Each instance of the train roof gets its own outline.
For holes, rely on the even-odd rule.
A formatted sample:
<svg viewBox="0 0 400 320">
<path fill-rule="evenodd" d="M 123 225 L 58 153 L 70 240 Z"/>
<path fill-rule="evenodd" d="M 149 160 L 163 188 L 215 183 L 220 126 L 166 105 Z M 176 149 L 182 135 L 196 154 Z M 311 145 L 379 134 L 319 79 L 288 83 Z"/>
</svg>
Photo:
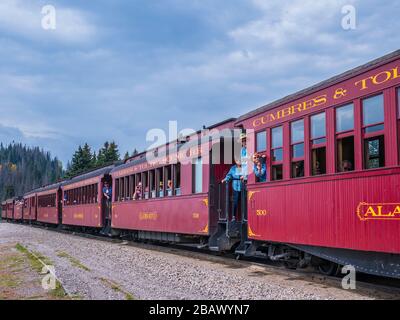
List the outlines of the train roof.
<svg viewBox="0 0 400 320">
<path fill-rule="evenodd" d="M 60 181 L 59 183 L 55 183 L 50 185 L 39 188 L 33 191 L 35 191 L 35 193 L 39 193 L 55 189 L 58 189 L 61 185 L 62 184 Z"/>
<path fill-rule="evenodd" d="M 111 171 L 111 173 L 120 171 L 121 170 L 125 169 L 147 162 L 146 156 L 147 152 L 153 152 L 162 147 L 166 145 L 162 145 L 157 148 L 154 148 L 147 151 L 145 151 L 135 156 L 135 158 L 128 159 L 125 163 L 117 166 Z M 191 140 L 193 141 L 183 142 L 178 144 L 177 147 L 177 151 L 178 151 L 183 147 L 187 148 L 189 147 L 193 147 L 200 144 L 201 141 L 197 140 Z M 167 151 L 165 149 L 164 151 L 160 151 L 157 156 L 158 157 L 166 156 L 167 155 Z M 227 121 L 219 123 L 215 127 L 225 124 Z M 211 129 L 209 126 L 207 129 Z M 167 146 L 172 143 L 168 143 Z M 201 131 L 197 132 L 198 133 Z"/>
<path fill-rule="evenodd" d="M 62 186 L 66 186 L 82 181 L 92 178 L 100 176 L 107 174 L 109 174 L 115 166 L 114 164 L 106 167 L 101 168 L 75 177 L 62 183 Z"/>
<path fill-rule="evenodd" d="M 34 189 L 34 190 L 28 192 L 24 194 L 24 197 L 29 197 L 27 196 L 35 195 L 37 191 L 36 190 L 38 189 Z"/>
<path fill-rule="evenodd" d="M 371 70 L 400 58 L 400 49 L 393 52 L 359 66 L 336 76 L 332 77 L 327 80 L 318 83 L 307 88 L 263 106 L 256 109 L 241 116 L 237 119 L 236 123 L 239 123 L 247 119 L 277 107 L 311 94 L 317 91 L 324 89 L 333 85 L 349 79 L 367 71 Z"/>
</svg>

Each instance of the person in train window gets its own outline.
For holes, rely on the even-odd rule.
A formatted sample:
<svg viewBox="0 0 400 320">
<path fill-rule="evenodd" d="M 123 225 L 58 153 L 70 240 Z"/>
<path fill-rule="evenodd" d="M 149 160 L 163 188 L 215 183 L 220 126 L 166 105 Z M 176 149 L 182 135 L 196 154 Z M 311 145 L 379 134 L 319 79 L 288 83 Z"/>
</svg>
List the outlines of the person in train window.
<svg viewBox="0 0 400 320">
<path fill-rule="evenodd" d="M 340 171 L 345 172 L 351 171 L 353 170 L 351 161 L 347 160 L 343 160 L 342 163 L 342 170 Z"/>
<path fill-rule="evenodd" d="M 172 180 L 168 180 L 167 185 L 167 195 L 168 197 L 172 196 Z"/>
<path fill-rule="evenodd" d="M 262 156 L 257 153 L 253 155 L 254 169 L 255 176 L 257 177 L 257 182 L 266 182 L 266 165 L 265 156 Z"/>
<path fill-rule="evenodd" d="M 243 134 L 240 134 L 240 140 L 242 145 L 241 150 L 241 160 L 242 168 L 244 175 L 244 179 L 247 180 L 248 169 L 248 160 L 247 141 L 247 136 L 245 133 L 241 133 Z"/>
<path fill-rule="evenodd" d="M 242 185 L 243 183 L 247 178 L 243 169 L 241 159 L 235 159 L 235 161 L 236 165 L 232 166 L 225 178 L 220 182 L 224 183 L 227 182 L 232 181 L 233 195 L 233 212 L 232 221 L 236 220 L 237 211 L 240 197 L 241 197 Z"/>
<path fill-rule="evenodd" d="M 139 182 L 135 189 L 134 197 L 133 195 L 134 200 L 141 200 L 142 196 L 142 184 L 143 183 Z"/>
<path fill-rule="evenodd" d="M 103 188 L 103 195 L 107 201 L 107 202 L 111 202 L 112 193 L 112 189 L 108 182 L 105 182 Z"/>
<path fill-rule="evenodd" d="M 162 180 L 161 182 L 160 180 L 159 189 L 159 195 L 160 199 L 162 197 L 164 197 L 163 184 Z"/>
</svg>

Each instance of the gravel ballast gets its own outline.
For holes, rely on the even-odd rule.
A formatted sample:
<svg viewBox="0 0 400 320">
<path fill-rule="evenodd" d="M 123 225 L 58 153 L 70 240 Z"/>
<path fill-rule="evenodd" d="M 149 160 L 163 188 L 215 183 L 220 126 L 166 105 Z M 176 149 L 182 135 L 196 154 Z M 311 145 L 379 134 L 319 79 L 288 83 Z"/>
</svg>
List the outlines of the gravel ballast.
<svg viewBox="0 0 400 320">
<path fill-rule="evenodd" d="M 293 299 L 371 299 L 375 297 L 359 293 L 357 290 L 347 290 L 309 281 L 304 279 L 275 272 L 268 267 L 247 265 L 240 266 L 182 255 L 147 249 L 139 247 L 97 240 L 17 224 L 0 223 L 0 245 L 9 245 L 19 243 L 34 252 L 38 252 L 54 263 L 56 274 L 66 291 L 71 295 L 85 299 L 142 299 L 149 300 L 172 299 L 195 299 L 216 300 L 239 299 L 243 300 L 252 299 L 272 300 Z"/>
</svg>

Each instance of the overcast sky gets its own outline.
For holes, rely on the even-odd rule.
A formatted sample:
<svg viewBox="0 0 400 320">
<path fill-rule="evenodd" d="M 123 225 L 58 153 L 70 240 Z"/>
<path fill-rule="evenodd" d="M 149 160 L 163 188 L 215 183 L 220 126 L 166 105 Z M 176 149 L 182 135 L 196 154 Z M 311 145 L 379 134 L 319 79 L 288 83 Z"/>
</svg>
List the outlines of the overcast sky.
<svg viewBox="0 0 400 320">
<path fill-rule="evenodd" d="M 202 125 L 209 125 L 234 116 L 239 116 L 255 108 L 397 49 L 400 43 L 400 1 L 348 0 L 302 1 L 284 0 L 94 0 L 90 1 L 64 0 L 0 0 L 0 140 L 4 143 L 14 141 L 42 147 L 61 159 L 65 164 L 79 144 L 87 142 L 97 150 L 106 139 L 118 142 L 122 154 L 135 148 L 142 149 L 149 145 L 145 138 L 148 130 L 154 128 L 167 128 L 169 120 L 177 120 L 179 129 L 188 128 L 200 129 Z M 355 30 L 344 30 L 341 25 L 342 7 L 347 4 L 355 5 L 358 23 Z M 41 25 L 43 5 L 52 4 L 56 10 L 56 30 L 44 30 Z"/>
</svg>

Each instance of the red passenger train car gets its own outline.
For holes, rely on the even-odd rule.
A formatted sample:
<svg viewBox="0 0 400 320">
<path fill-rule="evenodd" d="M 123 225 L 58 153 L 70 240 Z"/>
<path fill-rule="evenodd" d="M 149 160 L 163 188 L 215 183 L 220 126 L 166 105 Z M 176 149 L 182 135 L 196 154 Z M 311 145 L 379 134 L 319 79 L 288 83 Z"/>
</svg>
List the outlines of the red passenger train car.
<svg viewBox="0 0 400 320">
<path fill-rule="evenodd" d="M 7 220 L 13 220 L 14 216 L 14 199 L 9 199 L 7 200 L 6 201 L 6 214 Z"/>
<path fill-rule="evenodd" d="M 62 218 L 63 225 L 88 227 L 97 228 L 102 228 L 106 226 L 108 220 L 107 219 L 110 214 L 109 210 L 110 208 L 104 200 L 102 192 L 103 185 L 106 181 L 111 184 L 111 178 L 109 174 L 114 166 L 109 166 L 74 178 L 62 184 L 63 199 Z"/>
<path fill-rule="evenodd" d="M 146 154 L 155 155 L 155 159 L 149 160 L 144 153 L 138 155 L 125 164 L 117 167 L 111 171 L 113 182 L 112 229 L 135 230 L 137 238 L 186 242 L 185 236 L 201 238 L 206 238 L 217 230 L 218 216 L 214 203 L 209 201 L 209 196 L 212 192 L 215 199 L 216 182 L 221 180 L 229 167 L 223 164 L 210 164 L 207 159 L 214 153 L 223 153 L 219 142 L 213 145 L 209 140 L 201 142 L 201 133 L 199 132 L 176 143 L 171 143 L 150 151 Z M 206 129 L 221 132 L 227 131 L 231 134 L 234 119 L 229 119 Z M 189 161 L 183 162 L 183 157 Z"/>
<path fill-rule="evenodd" d="M 35 221 L 37 218 L 37 196 L 35 191 L 34 191 L 24 195 L 24 203 L 23 216 L 23 220 L 28 222 Z"/>
<path fill-rule="evenodd" d="M 21 198 L 16 198 L 14 202 L 14 219 L 17 223 L 18 222 L 22 221 L 23 217 L 23 199 Z"/>
<path fill-rule="evenodd" d="M 267 156 L 267 182 L 258 183 L 254 175 L 249 176 L 248 191 L 248 237 L 256 245 L 269 247 L 269 255 L 273 258 L 282 258 L 295 265 L 303 263 L 307 253 L 330 261 L 325 270 L 332 270 L 333 263 L 344 265 L 351 264 L 358 270 L 388 276 L 400 276 L 400 270 L 400 166 L 400 134 L 400 50 L 367 64 L 260 108 L 239 118 L 236 124 L 247 129 L 255 143 L 249 153 L 258 152 Z M 279 244 L 288 244 L 283 249 Z"/>
<path fill-rule="evenodd" d="M 61 183 L 57 183 L 52 185 L 41 188 L 36 190 L 37 200 L 37 221 L 46 224 L 51 224 L 56 225 L 61 224 L 62 204 Z"/>
<path fill-rule="evenodd" d="M 4 220 L 8 219 L 7 218 L 7 208 L 6 201 L 3 201 L 1 204 L 1 210 L 2 208 L 1 214 L 1 218 Z"/>
</svg>

